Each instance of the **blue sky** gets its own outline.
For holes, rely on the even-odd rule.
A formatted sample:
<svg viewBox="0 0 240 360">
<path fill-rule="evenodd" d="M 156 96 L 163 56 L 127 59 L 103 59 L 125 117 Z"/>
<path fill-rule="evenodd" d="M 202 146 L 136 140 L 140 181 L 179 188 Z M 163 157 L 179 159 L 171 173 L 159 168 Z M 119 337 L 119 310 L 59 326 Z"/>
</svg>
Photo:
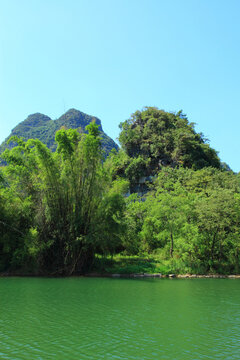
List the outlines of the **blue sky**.
<svg viewBox="0 0 240 360">
<path fill-rule="evenodd" d="M 75 108 L 89 114 L 101 118 L 104 131 L 115 140 L 119 133 L 118 123 L 130 117 L 131 113 L 146 106 L 156 106 L 167 111 L 177 111 L 181 109 L 188 115 L 189 121 L 195 122 L 197 131 L 201 131 L 210 141 L 210 145 L 219 151 L 220 158 L 231 166 L 234 171 L 240 172 L 239 149 L 240 120 L 237 110 L 240 104 L 240 0 L 73 0 L 0 0 L 0 143 L 8 136 L 12 128 L 29 115 L 36 112 L 44 113 L 53 119 L 57 118 L 70 108 Z"/>
</svg>

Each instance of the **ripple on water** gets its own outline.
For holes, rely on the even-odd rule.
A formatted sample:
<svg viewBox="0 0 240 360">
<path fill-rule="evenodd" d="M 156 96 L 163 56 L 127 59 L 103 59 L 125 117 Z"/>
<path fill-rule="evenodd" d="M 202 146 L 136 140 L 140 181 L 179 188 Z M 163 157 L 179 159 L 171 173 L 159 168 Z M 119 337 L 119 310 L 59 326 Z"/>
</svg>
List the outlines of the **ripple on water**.
<svg viewBox="0 0 240 360">
<path fill-rule="evenodd" d="M 178 280 L 148 279 L 135 280 L 131 279 L 88 279 L 82 278 L 60 279 L 24 278 L 0 279 L 0 358 L 16 360 L 55 359 L 97 359 L 129 359 L 138 360 L 169 359 L 173 360 L 204 359 L 240 359 L 239 343 L 240 339 L 240 281 L 212 279 Z"/>
</svg>

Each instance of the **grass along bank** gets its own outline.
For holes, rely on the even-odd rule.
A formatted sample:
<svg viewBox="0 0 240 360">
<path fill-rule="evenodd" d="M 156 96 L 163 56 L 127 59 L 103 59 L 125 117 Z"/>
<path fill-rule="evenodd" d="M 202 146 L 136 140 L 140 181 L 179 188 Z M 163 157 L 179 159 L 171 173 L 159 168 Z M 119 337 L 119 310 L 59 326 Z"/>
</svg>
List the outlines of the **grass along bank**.
<svg viewBox="0 0 240 360">
<path fill-rule="evenodd" d="M 224 263 L 222 266 L 221 271 L 217 271 L 212 268 L 207 271 L 199 264 L 192 264 L 191 267 L 186 265 L 181 259 L 162 259 L 160 255 L 150 254 L 152 255 L 145 254 L 138 256 L 129 256 L 121 254 L 118 254 L 114 256 L 108 256 L 96 255 L 94 264 L 91 270 L 92 273 L 97 273 L 102 275 L 107 274 L 124 274 L 128 275 L 133 274 L 160 274 L 167 276 L 171 274 L 175 274 L 180 277 L 182 276 L 187 277 L 201 275 L 207 276 L 210 275 L 216 276 L 225 275 L 227 276 L 236 275 L 235 271 L 229 271 Z"/>
</svg>

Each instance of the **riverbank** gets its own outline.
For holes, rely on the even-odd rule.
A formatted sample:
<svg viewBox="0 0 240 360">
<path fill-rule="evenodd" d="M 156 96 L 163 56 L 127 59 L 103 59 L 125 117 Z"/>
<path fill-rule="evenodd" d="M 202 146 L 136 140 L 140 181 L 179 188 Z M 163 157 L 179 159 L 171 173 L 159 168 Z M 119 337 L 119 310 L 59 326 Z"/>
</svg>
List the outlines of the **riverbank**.
<svg viewBox="0 0 240 360">
<path fill-rule="evenodd" d="M 113 274 L 105 273 L 107 274 L 99 273 L 89 273 L 84 275 L 87 277 L 99 277 L 120 278 L 166 278 L 175 279 L 173 278 L 180 279 L 185 279 L 206 278 L 210 278 L 219 279 L 223 278 L 234 279 L 240 279 L 240 274 L 234 275 L 211 274 L 206 274 L 202 275 L 196 274 L 170 274 L 166 275 L 155 273 L 157 274 L 142 273 L 144 274 L 121 274 L 115 273 L 117 274 Z"/>
<path fill-rule="evenodd" d="M 180 267 L 179 262 L 173 259 L 169 260 L 160 259 L 157 255 L 141 256 L 127 256 L 118 254 L 112 257 L 110 256 L 105 256 L 97 255 L 91 268 L 85 273 L 80 273 L 76 272 L 70 275 L 73 276 L 98 277 L 113 278 L 168 278 L 172 279 L 174 278 L 183 279 L 206 278 L 223 278 L 236 279 L 240 278 L 239 272 L 230 271 L 230 269 L 222 267 L 221 269 L 212 269 L 207 271 L 203 268 L 192 265 L 191 269 L 183 264 L 182 262 Z M 36 271 L 34 272 L 27 272 L 23 270 L 11 270 L 0 273 L 0 277 L 62 277 L 69 276 L 66 274 L 46 273 Z"/>
<path fill-rule="evenodd" d="M 217 279 L 240 279 L 240 274 L 233 274 L 229 275 L 219 274 L 167 274 L 167 275 L 159 273 L 130 273 L 132 274 L 124 273 L 106 273 L 91 272 L 79 275 L 75 273 L 69 277 L 78 277 L 101 278 L 158 278 L 167 279 L 165 278 L 172 279 L 196 279 L 203 278 L 210 279 L 208 278 Z M 0 277 L 44 277 L 49 278 L 64 277 L 66 276 L 54 276 L 46 274 L 31 274 L 27 273 L 27 274 L 15 272 L 4 272 L 0 273 Z"/>
<path fill-rule="evenodd" d="M 89 276 L 94 273 L 98 276 L 121 277 L 141 277 L 184 278 L 236 278 L 240 277 L 238 270 L 229 268 L 225 263 L 218 267 L 207 269 L 199 264 L 186 264 L 180 259 L 165 259 L 156 254 L 137 256 L 128 256 L 119 254 L 111 257 L 96 256 L 95 262 Z"/>
</svg>

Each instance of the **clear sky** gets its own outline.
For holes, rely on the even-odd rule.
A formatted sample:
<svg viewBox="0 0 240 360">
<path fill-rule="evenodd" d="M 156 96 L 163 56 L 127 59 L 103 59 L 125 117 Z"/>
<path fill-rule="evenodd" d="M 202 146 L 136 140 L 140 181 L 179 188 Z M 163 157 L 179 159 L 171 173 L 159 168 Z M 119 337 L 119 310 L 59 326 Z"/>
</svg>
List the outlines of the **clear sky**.
<svg viewBox="0 0 240 360">
<path fill-rule="evenodd" d="M 240 0 L 235 0 L 0 0 L 0 144 L 10 133 L 11 129 L 30 114 L 40 112 L 56 119 L 71 107 L 100 118 L 105 132 L 115 140 L 119 133 L 118 123 L 129 118 L 131 113 L 146 106 L 156 106 L 167 111 L 177 111 L 181 109 L 188 115 L 189 121 L 195 122 L 197 131 L 201 131 L 210 141 L 210 145 L 219 151 L 220 159 L 229 164 L 234 171 L 240 171 L 239 149 L 240 122 L 238 111 L 240 104 Z"/>
</svg>

